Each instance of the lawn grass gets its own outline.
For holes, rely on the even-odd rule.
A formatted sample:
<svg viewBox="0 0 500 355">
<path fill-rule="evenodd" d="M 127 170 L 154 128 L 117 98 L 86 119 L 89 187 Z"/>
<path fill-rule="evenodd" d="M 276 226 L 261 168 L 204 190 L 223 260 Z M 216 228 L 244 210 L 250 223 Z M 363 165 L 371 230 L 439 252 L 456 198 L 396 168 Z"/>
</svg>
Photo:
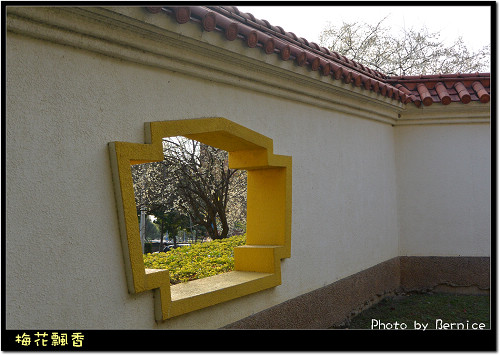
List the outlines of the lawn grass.
<svg viewBox="0 0 500 355">
<path fill-rule="evenodd" d="M 410 293 L 387 298 L 352 318 L 344 328 L 353 329 L 402 329 L 406 324 L 406 329 L 421 329 L 427 324 L 427 329 L 462 329 L 470 329 L 474 326 L 480 326 L 484 323 L 484 329 L 490 329 L 490 295 L 449 294 L 427 293 Z M 441 324 L 438 320 L 442 320 Z"/>
</svg>

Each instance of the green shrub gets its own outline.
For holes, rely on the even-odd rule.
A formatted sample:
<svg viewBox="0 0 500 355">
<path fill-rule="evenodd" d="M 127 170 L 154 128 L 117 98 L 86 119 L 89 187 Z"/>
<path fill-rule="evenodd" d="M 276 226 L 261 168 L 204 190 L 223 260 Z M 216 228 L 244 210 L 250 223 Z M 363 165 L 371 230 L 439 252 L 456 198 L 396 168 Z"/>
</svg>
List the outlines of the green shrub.
<svg viewBox="0 0 500 355">
<path fill-rule="evenodd" d="M 242 236 L 235 236 L 220 240 L 215 240 L 210 242 L 198 243 L 182 247 L 166 252 L 144 254 L 144 263 L 146 268 L 153 269 L 168 269 L 170 276 L 170 283 L 175 284 L 211 276 L 234 270 L 234 256 L 233 251 L 234 247 L 244 245 L 246 241 L 246 235 Z"/>
</svg>

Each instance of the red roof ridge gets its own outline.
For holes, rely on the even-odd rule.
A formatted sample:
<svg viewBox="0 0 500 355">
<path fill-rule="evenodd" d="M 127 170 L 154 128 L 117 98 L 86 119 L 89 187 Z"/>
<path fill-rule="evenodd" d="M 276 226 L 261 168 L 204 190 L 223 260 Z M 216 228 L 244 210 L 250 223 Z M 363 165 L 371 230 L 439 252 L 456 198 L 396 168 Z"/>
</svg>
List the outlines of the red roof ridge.
<svg viewBox="0 0 500 355">
<path fill-rule="evenodd" d="M 266 20 L 260 20 L 255 18 L 253 14 L 241 12 L 234 6 L 230 7 L 220 6 L 208 6 L 206 7 L 218 13 L 229 16 L 236 19 L 242 17 L 247 25 L 260 30 L 263 32 L 287 41 L 307 50 L 326 57 L 331 60 L 356 70 L 364 71 L 368 75 L 378 79 L 384 79 L 389 77 L 382 73 L 366 67 L 359 63 L 355 62 L 336 52 L 331 51 L 325 47 L 321 47 L 314 42 L 310 42 L 306 39 L 302 37 L 298 37 L 292 32 L 288 32 L 279 26 L 273 26 Z"/>
<path fill-rule="evenodd" d="M 393 76 L 386 78 L 386 82 L 417 82 L 436 81 L 443 80 L 450 81 L 471 80 L 475 79 L 479 80 L 490 79 L 490 73 L 477 73 L 466 73 L 444 74 L 420 75 L 404 76 Z"/>
</svg>

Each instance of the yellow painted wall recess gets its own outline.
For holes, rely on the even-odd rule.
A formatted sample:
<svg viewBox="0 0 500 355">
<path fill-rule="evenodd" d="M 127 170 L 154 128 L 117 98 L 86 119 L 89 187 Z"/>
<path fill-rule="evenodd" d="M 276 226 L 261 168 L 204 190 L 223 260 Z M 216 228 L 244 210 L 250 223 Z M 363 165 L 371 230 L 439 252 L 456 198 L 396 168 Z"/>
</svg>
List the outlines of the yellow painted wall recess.
<svg viewBox="0 0 500 355">
<path fill-rule="evenodd" d="M 193 119 L 145 123 L 145 144 L 124 142 L 110 142 L 109 147 L 125 263 L 129 292 L 136 293 L 152 290 L 155 292 L 155 316 L 158 321 L 163 320 L 280 285 L 281 281 L 281 259 L 291 257 L 291 201 L 292 157 L 273 154 L 273 141 L 269 138 L 224 118 L 201 118 Z M 141 246 L 131 170 L 130 165 L 163 160 L 162 137 L 183 136 L 228 151 L 230 168 L 247 170 L 247 244 L 234 249 L 235 271 L 171 286 L 168 270 L 145 269 Z"/>
</svg>

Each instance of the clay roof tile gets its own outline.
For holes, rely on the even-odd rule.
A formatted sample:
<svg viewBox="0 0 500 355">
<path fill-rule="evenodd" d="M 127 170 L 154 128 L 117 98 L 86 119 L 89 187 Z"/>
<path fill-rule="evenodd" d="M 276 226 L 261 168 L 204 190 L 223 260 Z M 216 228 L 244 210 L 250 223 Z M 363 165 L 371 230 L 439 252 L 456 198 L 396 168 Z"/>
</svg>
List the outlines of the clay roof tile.
<svg viewBox="0 0 500 355">
<path fill-rule="evenodd" d="M 352 71 L 347 69 L 343 69 L 342 74 L 344 83 L 349 84 L 352 80 Z"/>
<path fill-rule="evenodd" d="M 298 41 L 298 37 L 294 34 L 296 33 L 290 32 L 289 33 L 295 41 Z"/>
<path fill-rule="evenodd" d="M 257 47 L 258 39 L 257 31 L 253 30 L 249 32 L 246 39 L 247 39 L 247 46 L 251 48 Z"/>
<path fill-rule="evenodd" d="M 420 83 L 420 84 L 417 85 L 417 90 L 420 96 L 421 100 L 425 106 L 428 106 L 432 104 L 433 102 L 432 98 L 425 84 Z"/>
<path fill-rule="evenodd" d="M 274 53 L 275 47 L 275 42 L 273 38 L 270 37 L 265 40 L 264 45 L 263 47 L 266 54 L 270 54 Z"/>
<path fill-rule="evenodd" d="M 366 90 L 370 90 L 372 86 L 372 82 L 370 78 L 365 78 L 364 82 L 363 80 L 364 87 Z"/>
<path fill-rule="evenodd" d="M 320 51 L 326 54 L 327 55 L 331 55 L 331 53 L 329 49 L 324 47 L 320 47 Z"/>
<path fill-rule="evenodd" d="M 280 26 L 276 26 L 277 30 L 282 34 L 286 35 L 286 33 L 284 29 Z"/>
<path fill-rule="evenodd" d="M 459 96 L 462 103 L 466 104 L 470 102 L 471 101 L 471 97 L 467 89 L 462 82 L 457 82 L 453 85 L 456 90 Z"/>
<path fill-rule="evenodd" d="M 361 74 L 354 72 L 352 74 L 353 78 L 353 82 L 356 87 L 360 87 L 362 83 L 362 81 Z"/>
<path fill-rule="evenodd" d="M 322 61 L 324 62 L 321 65 L 321 73 L 323 76 L 327 76 L 330 75 L 331 70 L 331 66 L 330 63 Z"/>
<path fill-rule="evenodd" d="M 317 50 L 320 50 L 320 46 L 314 42 L 310 42 L 309 45 L 313 48 Z"/>
<path fill-rule="evenodd" d="M 155 7 L 146 7 L 147 11 L 154 14 L 157 13 L 161 12 L 162 11 L 162 7 L 161 6 L 157 6 Z"/>
<path fill-rule="evenodd" d="M 286 61 L 287 60 L 289 59 L 291 55 L 291 51 L 290 46 L 281 42 L 278 42 L 279 47 L 278 48 L 280 52 L 281 59 Z"/>
<path fill-rule="evenodd" d="M 227 40 L 231 41 L 236 39 L 238 35 L 238 23 L 234 22 L 231 22 L 225 29 L 225 35 Z"/>
<path fill-rule="evenodd" d="M 188 7 L 175 7 L 174 9 L 175 17 L 176 21 L 180 24 L 182 24 L 187 23 L 190 19 L 191 9 Z"/>
<path fill-rule="evenodd" d="M 476 93 L 481 103 L 488 103 L 490 99 L 490 96 L 484 87 L 479 81 L 475 81 L 472 85 L 472 87 Z"/>
<path fill-rule="evenodd" d="M 333 74 L 334 79 L 339 80 L 341 78 L 342 74 L 342 67 L 339 65 L 335 63 L 331 63 Z"/>
<path fill-rule="evenodd" d="M 446 87 L 442 82 L 438 82 L 435 86 L 435 89 L 438 95 L 440 100 L 443 105 L 447 105 L 451 103 L 451 99 Z"/>
</svg>

